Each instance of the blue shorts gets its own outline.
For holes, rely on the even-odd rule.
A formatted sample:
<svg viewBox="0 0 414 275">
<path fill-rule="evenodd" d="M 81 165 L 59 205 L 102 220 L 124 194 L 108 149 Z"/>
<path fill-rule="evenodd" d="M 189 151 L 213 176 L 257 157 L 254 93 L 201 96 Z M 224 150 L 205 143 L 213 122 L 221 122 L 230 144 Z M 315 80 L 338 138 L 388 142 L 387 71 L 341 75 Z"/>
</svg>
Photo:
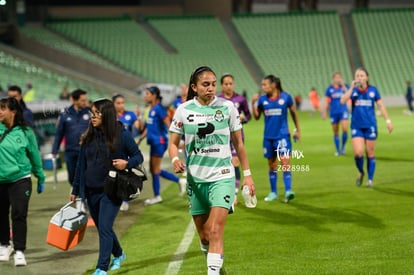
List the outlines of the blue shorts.
<svg viewBox="0 0 414 275">
<path fill-rule="evenodd" d="M 268 159 L 276 157 L 280 158 L 286 155 L 291 155 L 292 150 L 292 146 L 290 138 L 290 135 L 286 135 L 286 136 L 279 139 L 266 139 L 266 137 L 263 141 L 263 147 L 264 157 Z"/>
<path fill-rule="evenodd" d="M 351 130 L 352 138 L 357 137 L 361 137 L 367 140 L 376 140 L 378 136 L 377 127 L 375 126 L 373 126 L 369 128 L 351 128 Z"/>
<path fill-rule="evenodd" d="M 153 144 L 151 145 L 150 146 L 150 156 L 163 157 L 164 154 L 167 149 L 167 144 Z"/>
<path fill-rule="evenodd" d="M 345 111 L 341 113 L 330 114 L 330 118 L 331 124 L 337 124 L 341 121 L 344 120 L 348 120 L 349 116 L 348 111 Z"/>
</svg>

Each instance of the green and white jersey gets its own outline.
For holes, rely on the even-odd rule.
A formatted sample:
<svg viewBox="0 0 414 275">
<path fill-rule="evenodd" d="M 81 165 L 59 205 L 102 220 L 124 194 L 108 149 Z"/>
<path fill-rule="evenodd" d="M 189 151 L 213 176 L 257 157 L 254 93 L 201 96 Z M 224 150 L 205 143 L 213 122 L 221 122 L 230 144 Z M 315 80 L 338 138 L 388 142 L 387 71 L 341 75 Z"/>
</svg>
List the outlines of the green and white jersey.
<svg viewBox="0 0 414 275">
<path fill-rule="evenodd" d="M 241 130 L 242 126 L 240 120 L 239 113 L 231 101 L 221 98 L 216 97 L 210 104 L 206 106 L 199 103 L 196 98 L 179 105 L 173 118 L 169 131 L 176 133 L 185 135 L 185 145 L 187 156 L 187 164 L 188 173 L 193 177 L 196 182 L 212 182 L 234 177 L 234 170 L 231 161 L 232 156 L 230 149 L 230 133 Z"/>
</svg>

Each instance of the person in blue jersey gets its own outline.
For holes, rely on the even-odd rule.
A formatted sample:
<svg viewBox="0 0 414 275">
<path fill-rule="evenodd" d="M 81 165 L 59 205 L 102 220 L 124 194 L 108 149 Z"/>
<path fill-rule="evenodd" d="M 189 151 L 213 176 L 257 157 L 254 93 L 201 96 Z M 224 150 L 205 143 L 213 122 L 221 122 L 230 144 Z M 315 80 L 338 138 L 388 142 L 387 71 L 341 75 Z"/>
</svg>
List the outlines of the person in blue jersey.
<svg viewBox="0 0 414 275">
<path fill-rule="evenodd" d="M 112 101 L 114 105 L 117 114 L 117 118 L 122 124 L 126 130 L 133 134 L 134 130 L 135 129 L 139 129 L 139 122 L 135 113 L 131 111 L 127 111 L 125 108 L 125 100 L 124 96 L 120 94 L 117 94 L 112 97 Z M 127 200 L 122 202 L 122 204 L 120 208 L 121 211 L 128 211 L 129 209 L 129 204 Z"/>
<path fill-rule="evenodd" d="M 296 128 L 294 135 L 296 140 L 300 140 L 300 129 L 299 122 L 292 96 L 283 90 L 280 78 L 273 75 L 268 75 L 263 79 L 261 84 L 262 90 L 265 94 L 262 95 L 256 94 L 252 97 L 252 109 L 254 118 L 258 120 L 263 112 L 264 116 L 264 136 L 263 143 L 264 157 L 268 160 L 269 176 L 271 191 L 264 200 L 267 201 L 274 201 L 278 199 L 277 184 L 277 172 L 282 170 L 285 189 L 284 199 L 286 203 L 295 198 L 295 194 L 291 189 L 291 181 L 290 158 L 292 149 L 290 132 L 288 126 L 288 113 L 290 112 Z M 277 164 L 280 160 L 280 165 Z"/>
<path fill-rule="evenodd" d="M 349 118 L 347 103 L 341 104 L 341 98 L 346 91 L 350 88 L 345 84 L 343 80 L 340 72 L 334 72 L 332 78 L 332 84 L 327 87 L 325 94 L 325 102 L 324 106 L 323 119 L 326 119 L 328 111 L 329 109 L 330 120 L 334 134 L 334 143 L 336 151 L 335 156 L 341 155 L 345 155 L 345 147 L 348 137 L 348 116 Z M 341 126 L 342 132 L 342 142 L 340 142 L 339 133 L 339 125 Z"/>
<path fill-rule="evenodd" d="M 356 185 L 361 186 L 365 174 L 363 166 L 364 166 L 364 152 L 367 157 L 368 187 L 373 187 L 373 180 L 376 166 L 375 151 L 376 140 L 378 136 L 376 115 L 375 112 L 375 104 L 378 106 L 380 111 L 386 122 L 386 125 L 389 133 L 391 133 L 393 129 L 392 123 L 389 117 L 385 106 L 382 101 L 380 94 L 377 88 L 369 84 L 369 76 L 368 71 L 364 68 L 358 68 L 355 73 L 355 78 L 352 82 L 348 91 L 342 96 L 341 101 L 344 105 L 350 98 L 352 102 L 351 132 L 355 163 L 359 173 L 356 179 Z"/>
<path fill-rule="evenodd" d="M 190 204 L 190 211 L 199 236 L 201 250 L 206 256 L 208 275 L 216 275 L 223 274 L 224 248 L 224 229 L 228 215 L 233 203 L 235 178 L 234 171 L 231 161 L 230 139 L 231 139 L 238 154 L 243 171 L 244 179 L 243 185 L 248 187 L 251 195 L 255 195 L 255 188 L 241 134 L 242 126 L 238 112 L 233 103 L 215 95 L 216 91 L 216 75 L 210 67 L 202 66 L 195 69 L 190 77 L 187 101 L 179 106 L 170 127 L 170 136 L 171 140 L 168 150 L 174 168 L 174 172 L 181 173 L 187 170 L 187 194 Z M 180 159 L 178 153 L 178 147 L 183 134 L 185 138 L 185 146 L 188 158 L 185 163 Z"/>
<path fill-rule="evenodd" d="M 174 174 L 167 171 L 168 170 L 161 169 L 161 162 L 164 154 L 168 146 L 168 129 L 170 126 L 170 120 L 168 116 L 167 110 L 161 103 L 162 99 L 159 88 L 155 86 L 151 86 L 145 90 L 145 101 L 150 107 L 146 121 L 146 135 L 147 143 L 150 147 L 150 171 L 152 175 L 154 197 L 144 201 L 144 205 L 150 205 L 162 202 L 162 198 L 160 194 L 160 177 L 161 177 L 179 184 L 180 192 L 182 196 L 185 192 L 186 183 L 185 179 L 181 179 Z"/>
<path fill-rule="evenodd" d="M 248 103 L 245 97 L 235 92 L 234 87 L 234 76 L 228 73 L 220 77 L 220 82 L 222 90 L 223 91 L 216 96 L 232 101 L 234 105 L 238 110 L 240 118 L 242 124 L 246 123 L 251 120 L 251 115 Z M 232 156 L 232 163 L 234 167 L 236 180 L 235 185 L 235 198 L 234 203 L 236 206 L 238 201 L 237 198 L 238 192 L 240 188 L 240 180 L 241 176 L 240 171 L 240 162 L 238 158 L 237 153 L 232 142 L 230 144 Z M 244 134 L 242 129 L 242 136 L 244 141 Z"/>
<path fill-rule="evenodd" d="M 87 130 L 90 120 L 88 102 L 87 92 L 80 89 L 76 89 L 71 94 L 72 105 L 61 112 L 58 118 L 56 129 L 56 132 L 52 148 L 52 153 L 55 157 L 59 153 L 59 149 L 64 137 L 65 139 L 65 159 L 68 176 L 69 184 L 73 185 L 77 160 L 80 150 L 80 136 Z"/>
</svg>

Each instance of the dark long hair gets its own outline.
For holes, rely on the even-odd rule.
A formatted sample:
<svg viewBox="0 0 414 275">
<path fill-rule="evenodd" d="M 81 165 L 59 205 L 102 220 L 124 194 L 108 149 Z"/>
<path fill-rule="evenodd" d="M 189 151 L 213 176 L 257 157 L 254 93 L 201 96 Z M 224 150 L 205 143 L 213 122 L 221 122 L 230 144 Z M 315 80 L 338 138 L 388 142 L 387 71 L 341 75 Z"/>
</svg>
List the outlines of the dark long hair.
<svg viewBox="0 0 414 275">
<path fill-rule="evenodd" d="M 273 75 L 266 75 L 268 76 L 264 77 L 264 80 L 268 80 L 272 83 L 274 83 L 276 87 L 279 91 L 283 91 L 281 82 L 280 78 Z"/>
<path fill-rule="evenodd" d="M 110 149 L 113 153 L 116 149 L 122 127 L 120 123 L 118 122 L 115 109 L 112 101 L 108 99 L 98 99 L 91 104 L 101 113 L 102 124 L 100 129 L 102 130 L 106 146 Z M 81 138 L 81 143 L 86 144 L 92 142 L 96 136 L 96 130 L 90 122 L 86 131 Z"/>
<path fill-rule="evenodd" d="M 16 126 L 19 126 L 25 130 L 27 126 L 27 124 L 24 119 L 23 114 L 22 108 L 19 103 L 15 98 L 11 97 L 5 97 L 0 100 L 0 108 L 2 109 L 7 108 L 11 111 L 16 111 L 13 123 L 13 125 L 11 125 L 11 129 L 12 128 Z"/>
<path fill-rule="evenodd" d="M 161 95 L 161 93 L 160 89 L 156 86 L 151 86 L 147 88 L 146 88 L 151 94 L 155 94 L 156 95 L 156 99 L 161 103 L 163 98 Z"/>
<path fill-rule="evenodd" d="M 196 96 L 196 92 L 192 89 L 191 85 L 193 84 L 196 85 L 199 77 L 202 73 L 206 72 L 210 72 L 214 74 L 215 75 L 214 71 L 209 67 L 207 66 L 200 66 L 193 71 L 190 77 L 188 88 L 187 99 L 187 101 L 191 100 Z"/>
</svg>

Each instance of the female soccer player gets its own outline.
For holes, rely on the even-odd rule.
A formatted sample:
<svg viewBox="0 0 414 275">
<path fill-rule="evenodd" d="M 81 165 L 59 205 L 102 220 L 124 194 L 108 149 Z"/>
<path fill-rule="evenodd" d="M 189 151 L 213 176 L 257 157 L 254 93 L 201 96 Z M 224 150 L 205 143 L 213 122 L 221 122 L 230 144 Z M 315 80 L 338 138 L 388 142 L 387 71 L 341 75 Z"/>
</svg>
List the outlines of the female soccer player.
<svg viewBox="0 0 414 275">
<path fill-rule="evenodd" d="M 262 89 L 265 94 L 259 97 L 259 94 L 254 95 L 252 99 L 252 107 L 254 119 L 258 120 L 263 112 L 265 119 L 265 123 L 263 145 L 264 157 L 268 159 L 269 177 L 271 191 L 265 199 L 265 201 L 273 201 L 278 199 L 277 190 L 277 171 L 283 171 L 283 177 L 285 188 L 285 203 L 295 198 L 295 194 L 291 189 L 290 157 L 292 150 L 290 135 L 287 118 L 288 111 L 290 112 L 296 128 L 295 134 L 295 139 L 300 139 L 300 130 L 299 123 L 292 97 L 282 89 L 281 80 L 273 75 L 268 75 L 262 81 Z M 280 159 L 281 165 L 277 164 Z"/>
<path fill-rule="evenodd" d="M 162 177 L 179 184 L 181 195 L 185 193 L 185 188 L 186 184 L 185 179 L 181 179 L 166 170 L 161 169 L 161 164 L 162 158 L 168 146 L 168 128 L 170 125 L 170 120 L 168 116 L 166 108 L 161 105 L 162 98 L 158 87 L 153 86 L 146 89 L 145 98 L 146 103 L 150 106 L 146 123 L 146 132 L 147 144 L 150 145 L 150 171 L 152 175 L 154 198 L 150 198 L 144 201 L 144 205 L 150 205 L 162 202 L 162 198 L 160 195 L 160 177 Z"/>
<path fill-rule="evenodd" d="M 361 186 L 365 174 L 363 169 L 364 161 L 364 145 L 367 157 L 368 187 L 373 187 L 373 178 L 374 176 L 376 163 L 374 154 L 376 141 L 378 133 L 377 130 L 377 124 L 375 110 L 375 103 L 377 104 L 386 122 L 387 128 L 390 134 L 392 132 L 393 126 L 383 103 L 380 95 L 376 87 L 369 84 L 369 75 L 366 69 L 360 68 L 355 71 L 355 79 L 352 81 L 350 89 L 342 96 L 341 103 L 343 104 L 351 98 L 352 104 L 352 112 L 351 125 L 352 143 L 354 151 L 355 164 L 359 172 L 356 181 L 356 186 Z"/>
<path fill-rule="evenodd" d="M 325 94 L 325 102 L 324 107 L 323 119 L 326 119 L 328 110 L 329 110 L 332 127 L 334 134 L 334 142 L 336 150 L 335 156 L 341 155 L 345 155 L 345 147 L 348 136 L 347 129 L 348 131 L 348 109 L 346 103 L 342 104 L 341 102 L 341 98 L 346 91 L 350 88 L 343 82 L 340 72 L 334 72 L 332 79 L 332 84 L 327 87 Z M 342 132 L 342 142 L 340 147 L 339 130 L 339 124 L 341 124 Z"/>
<path fill-rule="evenodd" d="M 234 76 L 230 74 L 226 74 L 221 77 L 220 81 L 222 89 L 222 92 L 217 96 L 232 101 L 235 106 L 238 110 L 240 118 L 242 124 L 247 123 L 251 118 L 249 107 L 247 101 L 245 97 L 236 93 L 234 90 Z M 234 203 L 237 204 L 237 196 L 240 186 L 240 167 L 239 169 L 240 162 L 237 156 L 237 153 L 232 143 L 230 143 L 232 156 L 232 163 L 234 167 L 235 171 L 235 176 L 236 180 L 235 185 L 235 199 Z M 242 130 L 242 136 L 244 141 L 244 135 Z"/>
<path fill-rule="evenodd" d="M 190 203 L 190 213 L 193 217 L 200 239 L 201 249 L 207 256 L 208 275 L 220 274 L 223 263 L 224 246 L 223 242 L 224 226 L 234 198 L 234 186 L 235 182 L 234 171 L 231 161 L 232 157 L 229 144 L 231 139 L 237 152 L 243 169 L 244 179 L 243 185 L 248 185 L 251 195 L 255 195 L 255 188 L 249 167 L 247 155 L 243 144 L 241 132 L 242 127 L 237 110 L 231 102 L 215 96 L 216 88 L 216 77 L 211 68 L 204 66 L 195 69 L 190 78 L 187 101 L 179 106 L 174 116 L 170 129 L 170 136 L 169 155 L 172 160 L 175 173 L 180 173 L 187 169 L 187 192 Z M 187 154 L 187 163 L 182 162 L 178 156 L 178 151 L 181 135 L 185 135 L 185 146 Z"/>
</svg>

